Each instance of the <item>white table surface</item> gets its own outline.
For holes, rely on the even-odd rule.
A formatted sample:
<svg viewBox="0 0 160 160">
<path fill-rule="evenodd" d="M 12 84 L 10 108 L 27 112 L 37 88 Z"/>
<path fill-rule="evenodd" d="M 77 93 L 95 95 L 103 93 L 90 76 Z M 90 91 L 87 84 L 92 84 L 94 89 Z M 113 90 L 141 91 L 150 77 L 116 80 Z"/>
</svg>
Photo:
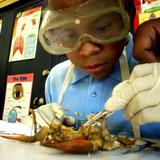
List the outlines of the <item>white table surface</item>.
<svg viewBox="0 0 160 160">
<path fill-rule="evenodd" d="M 81 160 L 79 159 L 88 160 L 160 160 L 160 152 L 152 151 L 149 149 L 138 152 L 132 153 L 123 154 L 124 152 L 123 150 L 105 151 L 99 151 L 95 153 L 79 155 L 70 154 L 64 153 L 58 150 L 50 148 L 43 146 L 40 145 L 39 142 L 33 143 L 19 142 L 17 141 L 0 138 L 0 160 Z"/>
</svg>

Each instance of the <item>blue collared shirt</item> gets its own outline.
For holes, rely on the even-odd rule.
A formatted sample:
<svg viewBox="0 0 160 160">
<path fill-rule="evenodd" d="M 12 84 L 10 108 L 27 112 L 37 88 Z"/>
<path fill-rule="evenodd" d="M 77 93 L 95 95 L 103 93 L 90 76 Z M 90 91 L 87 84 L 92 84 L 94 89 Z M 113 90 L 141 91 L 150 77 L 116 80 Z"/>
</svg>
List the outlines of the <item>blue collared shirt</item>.
<svg viewBox="0 0 160 160">
<path fill-rule="evenodd" d="M 66 115 L 69 115 L 79 119 L 80 120 L 84 120 L 88 114 L 98 112 L 104 109 L 104 105 L 107 100 L 111 95 L 113 89 L 117 84 L 121 82 L 121 74 L 119 61 L 117 61 L 112 73 L 103 80 L 99 80 L 95 79 L 86 73 L 83 72 L 77 68 L 75 68 L 72 78 L 66 91 L 63 97 L 61 104 L 63 108 L 67 109 Z M 52 68 L 48 77 L 47 78 L 45 86 L 45 95 L 47 103 L 57 103 L 59 95 L 70 64 L 69 60 L 59 64 Z M 116 134 L 124 135 L 133 136 L 132 128 L 130 122 L 123 117 L 123 110 L 120 110 L 111 115 L 107 120 L 107 127 L 111 133 Z M 132 50 L 133 44 L 131 40 L 127 45 L 126 50 L 128 63 L 130 72 L 137 63 L 132 56 Z M 148 133 L 148 130 L 143 129 L 142 136 L 147 137 L 151 137 L 149 136 L 155 137 L 153 133 Z M 77 118 L 77 113 L 81 114 Z M 160 138 L 160 132 L 159 135 Z M 152 126 L 154 129 L 153 125 Z"/>
</svg>

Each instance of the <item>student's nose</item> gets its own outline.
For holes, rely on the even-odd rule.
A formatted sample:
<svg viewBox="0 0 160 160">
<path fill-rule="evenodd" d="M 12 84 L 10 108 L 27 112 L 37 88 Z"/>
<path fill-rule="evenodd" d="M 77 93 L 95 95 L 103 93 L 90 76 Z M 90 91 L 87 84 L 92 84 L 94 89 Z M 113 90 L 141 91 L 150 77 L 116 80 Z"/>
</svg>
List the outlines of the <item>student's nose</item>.
<svg viewBox="0 0 160 160">
<path fill-rule="evenodd" d="M 81 45 L 79 54 L 85 56 L 90 56 L 94 55 L 99 54 L 102 49 L 102 46 L 98 44 L 91 42 L 88 41 L 88 42 L 81 43 L 83 44 Z"/>
</svg>

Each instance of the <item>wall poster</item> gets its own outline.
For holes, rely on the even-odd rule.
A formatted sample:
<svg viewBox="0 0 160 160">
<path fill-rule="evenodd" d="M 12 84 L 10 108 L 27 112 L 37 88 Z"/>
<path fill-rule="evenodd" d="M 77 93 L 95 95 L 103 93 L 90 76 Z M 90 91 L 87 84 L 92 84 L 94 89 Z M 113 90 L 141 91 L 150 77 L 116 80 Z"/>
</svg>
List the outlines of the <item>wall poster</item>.
<svg viewBox="0 0 160 160">
<path fill-rule="evenodd" d="M 19 122 L 23 122 L 23 120 L 27 115 L 28 117 L 29 112 L 31 97 L 33 80 L 34 74 L 32 73 L 28 73 L 30 74 L 25 74 L 9 75 L 7 78 L 7 84 L 6 91 L 4 108 L 3 115 L 3 120 L 9 122 L 14 123 Z"/>
<path fill-rule="evenodd" d="M 141 13 L 139 15 L 139 24 L 140 24 L 151 19 L 154 19 L 160 17 L 160 0 L 142 0 L 141 7 Z"/>
<path fill-rule="evenodd" d="M 0 32 L 1 34 L 2 23 L 2 19 L 0 19 Z"/>
<path fill-rule="evenodd" d="M 35 57 L 37 45 L 38 37 L 38 32 L 40 21 L 42 6 L 37 6 L 37 7 L 27 10 L 23 12 L 19 12 L 16 16 L 14 26 L 12 37 L 12 40 L 10 53 L 9 62 L 16 61 L 31 59 L 34 59 Z"/>
<path fill-rule="evenodd" d="M 16 2 L 20 0 L 0 0 L 0 8 L 7 7 L 5 6 L 11 5 L 11 4 Z"/>
<path fill-rule="evenodd" d="M 151 13 L 140 13 L 139 16 L 139 24 L 140 24 L 151 19 L 154 19 L 160 17 L 160 10 L 156 11 L 155 11 Z"/>
<path fill-rule="evenodd" d="M 153 13 L 155 11 L 160 10 L 160 0 L 141 0 L 141 12 L 144 13 Z"/>
<path fill-rule="evenodd" d="M 144 22 L 150 20 L 150 19 L 154 19 L 160 17 L 160 0 L 134 0 L 134 1 L 136 8 L 136 14 L 134 24 L 135 31 L 137 27 Z"/>
</svg>

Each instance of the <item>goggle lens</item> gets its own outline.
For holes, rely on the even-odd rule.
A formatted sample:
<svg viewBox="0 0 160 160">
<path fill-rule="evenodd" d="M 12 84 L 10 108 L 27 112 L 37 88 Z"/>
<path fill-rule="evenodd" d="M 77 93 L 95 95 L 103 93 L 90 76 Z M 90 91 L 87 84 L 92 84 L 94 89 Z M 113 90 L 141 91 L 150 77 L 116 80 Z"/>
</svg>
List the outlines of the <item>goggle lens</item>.
<svg viewBox="0 0 160 160">
<path fill-rule="evenodd" d="M 69 23 L 67 23 L 59 27 L 53 28 L 50 29 L 45 32 L 44 33 L 44 39 L 47 45 L 52 49 L 58 52 L 60 50 L 68 50 L 68 52 L 79 47 L 76 45 L 79 45 L 84 39 L 96 42 L 102 44 L 112 42 L 114 42 L 114 39 L 117 41 L 116 37 L 122 37 L 126 36 L 126 33 L 128 33 L 128 28 L 126 31 L 126 28 L 124 18 L 120 13 L 116 12 L 111 12 L 109 13 L 96 16 L 91 16 L 87 18 L 76 19 L 76 20 Z"/>
</svg>

